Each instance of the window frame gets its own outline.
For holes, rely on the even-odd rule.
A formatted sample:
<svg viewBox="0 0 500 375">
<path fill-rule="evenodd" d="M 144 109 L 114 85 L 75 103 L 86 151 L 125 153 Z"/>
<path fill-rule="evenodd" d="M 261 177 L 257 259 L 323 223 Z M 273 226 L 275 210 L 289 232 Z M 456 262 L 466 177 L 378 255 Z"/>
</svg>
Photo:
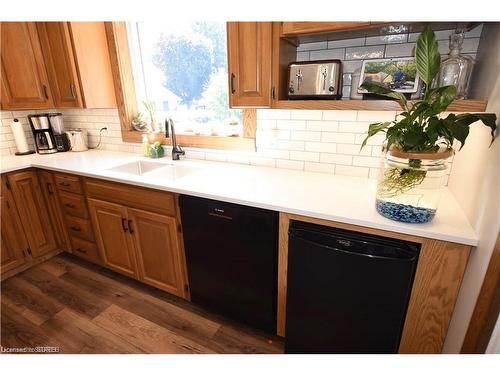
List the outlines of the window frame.
<svg viewBox="0 0 500 375">
<path fill-rule="evenodd" d="M 132 129 L 132 120 L 138 109 L 138 105 L 133 76 L 133 72 L 127 31 L 126 22 L 105 22 L 106 33 L 107 37 L 117 105 L 120 120 L 122 140 L 129 143 L 140 143 L 142 139 L 142 133 Z M 252 151 L 256 151 L 256 109 L 242 109 L 243 115 L 243 137 L 219 136 L 209 136 L 178 134 L 176 138 L 178 143 L 185 147 L 220 149 L 232 149 Z M 149 137 L 150 141 L 158 141 L 166 145 L 171 145 L 171 140 L 162 133 L 150 133 Z"/>
</svg>

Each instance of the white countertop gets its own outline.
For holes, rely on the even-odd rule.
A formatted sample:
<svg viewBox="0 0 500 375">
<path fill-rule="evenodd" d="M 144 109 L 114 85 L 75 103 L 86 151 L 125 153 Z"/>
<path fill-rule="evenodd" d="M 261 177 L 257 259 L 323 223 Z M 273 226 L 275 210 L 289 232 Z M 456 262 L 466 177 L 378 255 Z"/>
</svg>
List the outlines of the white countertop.
<svg viewBox="0 0 500 375">
<path fill-rule="evenodd" d="M 445 187 L 435 218 L 432 222 L 423 224 L 406 224 L 387 219 L 379 215 L 375 209 L 376 181 L 364 178 L 350 177 L 273 168 L 193 160 L 182 160 L 174 162 L 167 157 L 157 160 L 142 157 L 135 154 L 92 150 L 87 152 L 77 153 L 70 152 L 47 155 L 2 156 L 0 162 L 0 172 L 4 173 L 30 167 L 34 167 L 71 173 L 152 188 L 285 212 L 413 235 L 476 246 L 479 241 L 460 206 L 450 191 Z M 108 168 L 137 160 L 145 160 L 185 167 L 177 177 L 162 169 L 139 176 L 117 172 L 109 171 Z M 189 171 L 184 175 L 183 170 Z"/>
</svg>

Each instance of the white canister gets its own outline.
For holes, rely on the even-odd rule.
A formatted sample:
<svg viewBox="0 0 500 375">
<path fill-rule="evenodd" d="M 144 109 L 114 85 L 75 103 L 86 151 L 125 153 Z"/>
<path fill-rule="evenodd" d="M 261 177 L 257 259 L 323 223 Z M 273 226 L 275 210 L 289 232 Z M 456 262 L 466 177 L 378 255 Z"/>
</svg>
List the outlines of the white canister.
<svg viewBox="0 0 500 375">
<path fill-rule="evenodd" d="M 30 152 L 23 126 L 20 121 L 16 118 L 10 123 L 10 126 L 13 134 L 18 154 L 25 154 Z"/>
</svg>

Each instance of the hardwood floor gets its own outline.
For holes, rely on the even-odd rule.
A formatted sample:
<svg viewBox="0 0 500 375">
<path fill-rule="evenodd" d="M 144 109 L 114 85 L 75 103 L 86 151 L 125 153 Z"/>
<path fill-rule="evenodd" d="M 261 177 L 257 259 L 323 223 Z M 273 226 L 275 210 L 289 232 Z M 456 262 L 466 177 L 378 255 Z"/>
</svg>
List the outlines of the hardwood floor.
<svg viewBox="0 0 500 375">
<path fill-rule="evenodd" d="M 61 254 L 2 282 L 1 287 L 1 343 L 3 348 L 42 347 L 58 347 L 60 353 L 283 353 L 283 342 L 279 337 L 266 335 L 261 332 L 228 320 L 183 300 L 67 254 Z"/>
</svg>

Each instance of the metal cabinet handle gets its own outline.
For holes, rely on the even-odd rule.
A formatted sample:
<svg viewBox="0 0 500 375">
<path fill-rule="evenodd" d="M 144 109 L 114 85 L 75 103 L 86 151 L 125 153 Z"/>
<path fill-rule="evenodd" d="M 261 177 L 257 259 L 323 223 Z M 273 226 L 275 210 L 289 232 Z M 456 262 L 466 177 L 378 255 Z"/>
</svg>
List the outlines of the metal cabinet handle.
<svg viewBox="0 0 500 375">
<path fill-rule="evenodd" d="M 45 184 L 47 185 L 47 190 L 50 195 L 54 194 L 53 193 L 52 184 L 50 183 Z"/>
<path fill-rule="evenodd" d="M 233 73 L 231 73 L 231 81 L 230 79 L 231 92 L 233 95 L 236 91 L 235 90 L 234 84 L 235 74 Z"/>
<path fill-rule="evenodd" d="M 76 89 L 74 84 L 70 84 L 70 90 L 72 98 L 75 99 L 77 98 L 76 93 Z"/>
<path fill-rule="evenodd" d="M 70 203 L 66 203 L 65 206 L 69 208 L 75 208 L 75 205 Z"/>
<path fill-rule="evenodd" d="M 44 85 L 42 86 L 45 98 L 46 99 L 48 100 L 49 99 L 48 90 L 46 85 Z"/>
<path fill-rule="evenodd" d="M 75 250 L 81 253 L 82 253 L 86 254 L 87 252 L 87 251 L 81 248 L 76 248 Z"/>
<path fill-rule="evenodd" d="M 70 229 L 74 231 L 80 232 L 81 230 L 81 228 L 75 226 L 71 226 Z"/>
<path fill-rule="evenodd" d="M 131 234 L 135 232 L 134 231 L 132 224 L 133 224 L 132 220 L 129 219 L 128 221 L 128 225 L 129 231 Z"/>
<path fill-rule="evenodd" d="M 124 218 L 120 219 L 122 220 L 122 228 L 124 232 L 127 232 L 128 230 L 127 224 L 127 220 Z"/>
</svg>

